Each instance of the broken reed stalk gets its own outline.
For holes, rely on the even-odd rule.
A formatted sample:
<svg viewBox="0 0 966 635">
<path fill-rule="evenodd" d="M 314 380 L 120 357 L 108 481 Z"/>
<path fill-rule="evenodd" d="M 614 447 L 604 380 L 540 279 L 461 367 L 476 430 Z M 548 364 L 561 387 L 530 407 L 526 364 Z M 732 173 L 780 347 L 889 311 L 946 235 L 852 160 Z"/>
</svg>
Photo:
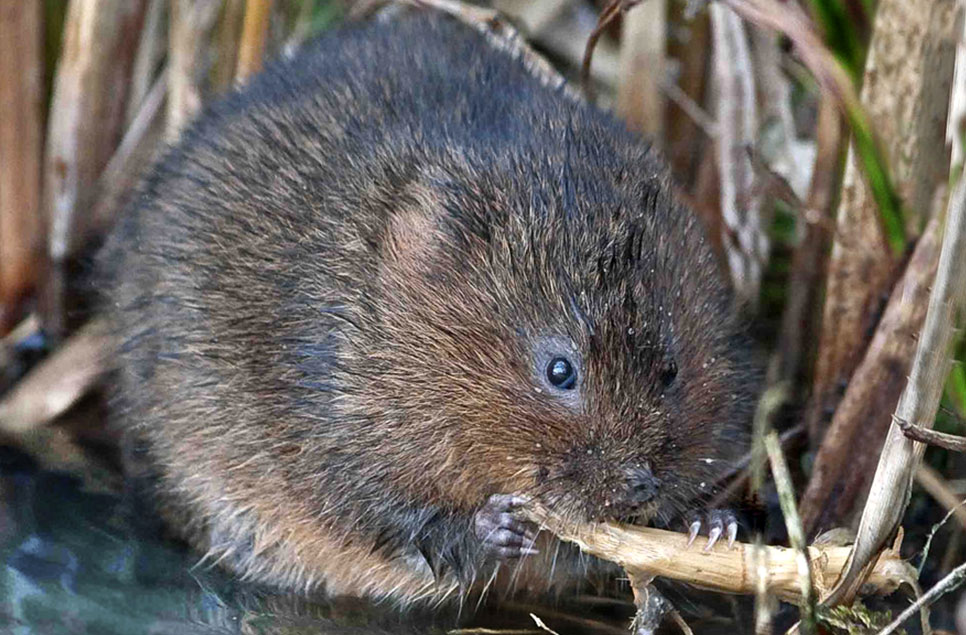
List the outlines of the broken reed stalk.
<svg viewBox="0 0 966 635">
<path fill-rule="evenodd" d="M 949 203 L 940 259 L 926 315 L 909 378 L 895 411 L 895 417 L 928 429 L 932 428 L 952 362 L 951 357 L 956 321 L 960 316 L 966 299 L 966 178 L 961 176 Z M 923 444 L 908 439 L 898 424 L 892 421 L 882 449 L 870 492 L 860 522 L 853 556 L 846 571 L 827 602 L 833 604 L 851 600 L 879 551 L 899 524 L 911 494 L 913 477 L 925 449 Z"/>
<path fill-rule="evenodd" d="M 800 552 L 789 548 L 736 543 L 732 549 L 721 541 L 708 552 L 696 545 L 688 546 L 688 535 L 654 528 L 606 523 L 575 525 L 564 522 L 547 510 L 537 507 L 527 511 L 528 518 L 561 539 L 576 544 L 583 552 L 621 565 L 634 577 L 658 576 L 721 592 L 741 594 L 755 594 L 759 583 L 764 584 L 768 591 L 783 600 L 798 604 L 803 600 L 798 560 Z M 816 592 L 821 595 L 831 588 L 845 564 L 851 549 L 846 546 L 808 546 L 807 552 Z M 914 576 L 914 569 L 900 558 L 898 552 L 889 550 L 879 558 L 865 587 L 871 593 L 885 594 L 893 592 L 904 582 Z"/>
</svg>

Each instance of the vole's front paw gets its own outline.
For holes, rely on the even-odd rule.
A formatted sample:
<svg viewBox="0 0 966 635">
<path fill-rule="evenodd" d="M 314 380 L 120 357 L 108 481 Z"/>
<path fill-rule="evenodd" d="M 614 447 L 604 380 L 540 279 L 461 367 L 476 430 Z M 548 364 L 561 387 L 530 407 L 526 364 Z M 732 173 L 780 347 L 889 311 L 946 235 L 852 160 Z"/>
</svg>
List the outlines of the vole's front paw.
<svg viewBox="0 0 966 635">
<path fill-rule="evenodd" d="M 476 537 L 480 540 L 489 556 L 503 560 L 513 559 L 528 555 L 534 555 L 540 552 L 533 548 L 538 530 L 534 524 L 517 518 L 514 512 L 526 502 L 525 498 L 514 495 L 499 494 L 491 496 L 485 505 L 476 512 L 473 519 L 473 527 Z"/>
<path fill-rule="evenodd" d="M 725 535 L 727 539 L 729 548 L 733 547 L 738 531 L 738 523 L 736 515 L 730 510 L 722 509 L 700 512 L 693 512 L 687 516 L 686 520 L 689 536 L 688 547 L 692 544 L 700 533 L 707 533 L 708 541 L 705 547 L 705 551 L 710 551 L 720 538 Z"/>
</svg>

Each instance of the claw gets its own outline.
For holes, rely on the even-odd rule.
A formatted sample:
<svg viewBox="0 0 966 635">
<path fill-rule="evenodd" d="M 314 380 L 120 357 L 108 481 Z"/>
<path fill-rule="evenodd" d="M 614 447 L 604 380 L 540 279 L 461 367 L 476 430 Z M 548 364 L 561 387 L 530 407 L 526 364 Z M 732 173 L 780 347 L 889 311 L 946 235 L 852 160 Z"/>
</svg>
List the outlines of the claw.
<svg viewBox="0 0 966 635">
<path fill-rule="evenodd" d="M 690 548 L 696 539 L 700 531 L 702 524 L 701 520 L 694 520 L 689 527 L 687 547 Z"/>
<path fill-rule="evenodd" d="M 719 526 L 715 526 L 710 530 L 707 544 L 703 551 L 708 552 L 714 547 L 722 533 L 722 528 Z"/>
<path fill-rule="evenodd" d="M 738 525 L 736 521 L 733 520 L 727 524 L 727 530 L 728 548 L 733 549 L 737 536 L 738 529 Z"/>
</svg>

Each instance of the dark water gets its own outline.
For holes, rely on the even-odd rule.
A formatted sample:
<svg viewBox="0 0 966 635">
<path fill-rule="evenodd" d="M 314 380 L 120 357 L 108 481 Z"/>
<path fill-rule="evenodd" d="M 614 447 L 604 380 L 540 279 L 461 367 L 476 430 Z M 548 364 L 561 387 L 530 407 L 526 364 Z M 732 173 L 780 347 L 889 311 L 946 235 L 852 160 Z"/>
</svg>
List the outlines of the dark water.
<svg viewBox="0 0 966 635">
<path fill-rule="evenodd" d="M 198 565 L 197 556 L 178 543 L 161 538 L 156 525 L 124 504 L 121 496 L 85 491 L 79 479 L 40 470 L 28 459 L 8 449 L 0 448 L 0 619 L 0 632 L 7 634 L 67 634 L 122 635 L 137 633 L 387 633 L 444 632 L 445 627 L 414 618 L 405 620 L 371 607 L 320 604 L 279 596 L 236 583 L 218 569 Z"/>
<path fill-rule="evenodd" d="M 198 564 L 198 556 L 179 543 L 165 539 L 151 513 L 130 509 L 121 495 L 86 490 L 79 479 L 39 469 L 27 456 L 0 445 L 0 634 L 22 635 L 232 634 L 327 634 L 336 635 L 445 633 L 459 627 L 511 628 L 537 632 L 527 608 L 476 611 L 473 615 L 443 612 L 432 615 L 399 615 L 386 608 L 374 607 L 357 601 L 327 602 L 290 597 L 237 582 L 217 568 Z M 538 612 L 548 626 L 560 633 L 626 633 L 627 605 L 604 606 L 567 613 L 558 607 Z M 596 610 L 608 614 L 606 618 L 593 615 Z"/>
</svg>

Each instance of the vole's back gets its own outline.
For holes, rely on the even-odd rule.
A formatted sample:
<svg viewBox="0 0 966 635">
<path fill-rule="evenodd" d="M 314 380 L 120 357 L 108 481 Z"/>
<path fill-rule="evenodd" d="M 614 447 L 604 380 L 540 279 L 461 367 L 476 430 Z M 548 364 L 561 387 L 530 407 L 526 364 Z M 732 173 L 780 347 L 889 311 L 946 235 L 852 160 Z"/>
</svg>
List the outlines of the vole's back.
<svg viewBox="0 0 966 635">
<path fill-rule="evenodd" d="M 195 544 L 247 575 L 286 586 L 411 599 L 439 598 L 497 573 L 473 529 L 479 511 L 493 493 L 510 492 L 541 498 L 578 520 L 615 513 L 671 516 L 699 496 L 735 445 L 721 443 L 742 420 L 750 403 L 742 356 L 733 349 L 734 324 L 711 254 L 692 215 L 674 204 L 659 164 L 616 121 L 539 83 L 520 61 L 490 46 L 476 31 L 445 18 L 422 16 L 342 31 L 312 44 L 293 60 L 270 67 L 247 88 L 210 107 L 147 179 L 104 252 L 108 309 L 122 342 L 115 412 L 158 481 L 158 492 L 169 519 Z M 633 507 L 616 500 L 633 475 Z"/>
</svg>

